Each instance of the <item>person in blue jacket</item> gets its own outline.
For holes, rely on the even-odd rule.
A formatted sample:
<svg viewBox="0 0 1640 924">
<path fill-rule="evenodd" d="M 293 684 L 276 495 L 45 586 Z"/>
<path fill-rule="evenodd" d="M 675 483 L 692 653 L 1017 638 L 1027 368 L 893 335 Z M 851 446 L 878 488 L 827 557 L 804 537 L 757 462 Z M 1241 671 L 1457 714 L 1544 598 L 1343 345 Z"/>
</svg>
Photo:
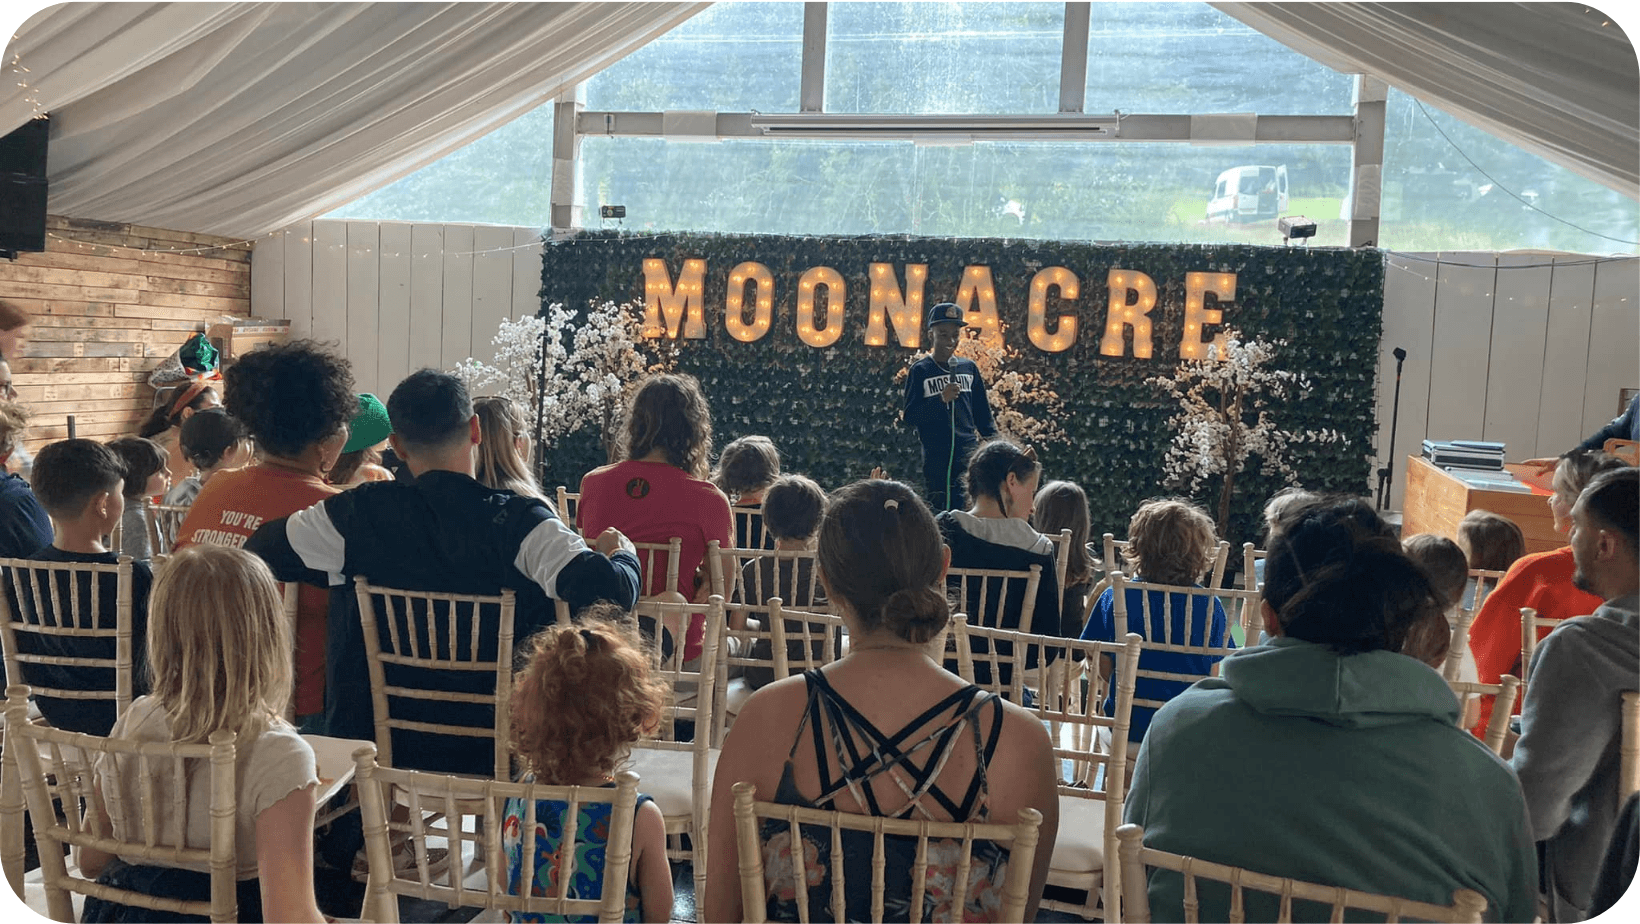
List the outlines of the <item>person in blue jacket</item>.
<svg viewBox="0 0 1640 924">
<path fill-rule="evenodd" d="M 980 439 L 996 435 L 983 379 L 975 362 L 953 355 L 966 325 L 963 309 L 948 301 L 931 307 L 927 322 L 932 352 L 912 365 L 908 378 L 902 422 L 917 429 L 922 444 L 928 504 L 936 512 L 952 509 L 966 509 L 968 502 L 961 483 L 969 460 Z"/>
</svg>

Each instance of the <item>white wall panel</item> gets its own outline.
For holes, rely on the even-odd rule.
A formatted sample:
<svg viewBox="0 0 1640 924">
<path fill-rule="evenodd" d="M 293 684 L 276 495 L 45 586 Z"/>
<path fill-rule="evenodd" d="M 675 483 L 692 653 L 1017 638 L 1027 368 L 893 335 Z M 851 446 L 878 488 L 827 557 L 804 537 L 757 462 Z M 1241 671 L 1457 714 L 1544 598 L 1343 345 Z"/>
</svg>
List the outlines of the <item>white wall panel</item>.
<svg viewBox="0 0 1640 924">
<path fill-rule="evenodd" d="M 1493 289 L 1496 278 L 1495 258 L 1488 254 L 1466 253 L 1442 253 L 1437 275 L 1427 433 L 1436 439 L 1480 439 L 1483 431 L 1491 337 Z"/>
<path fill-rule="evenodd" d="M 1561 255 L 1554 260 L 1542 369 L 1543 382 L 1538 410 L 1538 431 L 1536 447 L 1528 457 L 1541 458 L 1556 456 L 1579 443 L 1585 436 L 1582 425 L 1582 409 L 1587 373 L 1595 266 L 1587 257 Z"/>
<path fill-rule="evenodd" d="M 412 225 L 401 222 L 381 222 L 380 227 L 380 268 L 378 293 L 377 386 L 382 397 L 410 372 L 410 315 L 412 266 L 414 261 L 412 246 Z"/>
<path fill-rule="evenodd" d="M 1582 417 L 1584 437 L 1591 435 L 1620 413 L 1620 389 L 1640 385 L 1636 354 L 1640 338 L 1640 300 L 1635 289 L 1640 259 L 1601 262 L 1596 268 L 1587 368 Z"/>
<path fill-rule="evenodd" d="M 1537 445 L 1538 414 L 1543 378 L 1543 369 L 1552 269 L 1547 258 L 1538 254 L 1504 254 L 1499 256 L 1492 318 L 1483 439 L 1504 442 L 1515 459 L 1533 456 Z"/>
<path fill-rule="evenodd" d="M 346 341 L 355 346 L 348 351 L 357 390 L 364 392 L 379 393 L 384 385 L 378 377 L 379 359 L 379 326 L 380 230 L 377 222 L 365 221 L 346 222 L 347 258 L 346 283 Z"/>
<path fill-rule="evenodd" d="M 473 283 L 470 340 L 470 355 L 485 362 L 493 361 L 495 352 L 493 343 L 500 321 L 511 316 L 513 309 L 513 273 L 514 267 L 513 228 L 497 226 L 478 226 L 474 232 Z"/>
</svg>

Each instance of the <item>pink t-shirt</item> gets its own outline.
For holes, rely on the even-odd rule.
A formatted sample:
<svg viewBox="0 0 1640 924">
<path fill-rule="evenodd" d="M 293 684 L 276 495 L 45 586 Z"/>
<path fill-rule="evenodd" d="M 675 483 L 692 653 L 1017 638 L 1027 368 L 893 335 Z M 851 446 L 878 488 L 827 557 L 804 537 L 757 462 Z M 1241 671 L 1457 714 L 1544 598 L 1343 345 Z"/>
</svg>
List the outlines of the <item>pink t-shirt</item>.
<svg viewBox="0 0 1640 924">
<path fill-rule="evenodd" d="M 728 499 L 716 486 L 667 463 L 628 460 L 592 471 L 583 478 L 576 522 L 583 535 L 593 540 L 607 528 L 614 527 L 635 542 L 664 543 L 676 537 L 682 540 L 676 592 L 693 601 L 695 594 L 694 577 L 704 558 L 708 541 L 717 540 L 723 548 L 733 547 L 733 521 Z M 664 557 L 659 555 L 642 592 L 650 596 L 666 590 Z M 685 645 L 685 657 L 692 659 L 700 654 L 705 623 L 693 621 Z"/>
</svg>

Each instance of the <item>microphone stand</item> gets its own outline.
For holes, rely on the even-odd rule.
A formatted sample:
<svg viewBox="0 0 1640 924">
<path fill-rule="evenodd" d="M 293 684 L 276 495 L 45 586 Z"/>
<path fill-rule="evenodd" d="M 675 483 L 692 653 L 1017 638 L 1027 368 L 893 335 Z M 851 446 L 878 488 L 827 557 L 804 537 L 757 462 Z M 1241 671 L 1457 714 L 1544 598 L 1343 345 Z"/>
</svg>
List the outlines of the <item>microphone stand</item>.
<svg viewBox="0 0 1640 924">
<path fill-rule="evenodd" d="M 1398 423 L 1398 414 L 1403 364 L 1408 354 L 1404 348 L 1397 347 L 1392 352 L 1397 364 L 1396 369 L 1395 389 L 1392 408 L 1392 424 L 1386 465 L 1378 469 L 1379 484 L 1378 488 L 1377 509 L 1386 511 L 1388 507 L 1393 470 L 1395 463 L 1395 448 Z"/>
</svg>

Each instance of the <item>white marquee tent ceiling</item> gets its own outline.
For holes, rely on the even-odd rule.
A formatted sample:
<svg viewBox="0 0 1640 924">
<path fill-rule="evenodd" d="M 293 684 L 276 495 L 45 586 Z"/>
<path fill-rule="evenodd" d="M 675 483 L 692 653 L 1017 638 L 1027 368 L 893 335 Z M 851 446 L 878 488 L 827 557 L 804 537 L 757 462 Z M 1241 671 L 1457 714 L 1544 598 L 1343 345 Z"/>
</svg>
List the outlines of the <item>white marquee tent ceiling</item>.
<svg viewBox="0 0 1640 924">
<path fill-rule="evenodd" d="M 58 214 L 250 238 L 333 209 L 425 165 L 517 117 L 595 73 L 705 8 L 705 3 L 71 3 L 51 7 L 26 22 L 6 51 L 6 71 L 28 85 L 0 95 L 0 131 L 9 131 L 41 111 L 51 113 L 49 211 Z"/>
<path fill-rule="evenodd" d="M 1634 48 L 1617 23 L 1599 10 L 1581 3 L 1216 3 L 1211 5 L 1309 57 L 1344 73 L 1369 73 L 1470 123 L 1632 198 L 1640 198 L 1640 73 Z"/>
<path fill-rule="evenodd" d="M 251 237 L 334 209 L 443 156 L 540 104 L 681 23 L 707 3 L 72 3 L 50 7 L 25 23 L 6 51 L 7 90 L 0 93 L 0 133 L 42 112 L 52 114 L 50 210 L 56 214 Z M 1582 4 L 1542 3 L 1216 3 L 1217 7 L 1337 70 L 1373 74 L 1453 114 L 1621 192 L 1640 199 L 1640 86 L 1634 50 L 1616 24 Z"/>
</svg>

